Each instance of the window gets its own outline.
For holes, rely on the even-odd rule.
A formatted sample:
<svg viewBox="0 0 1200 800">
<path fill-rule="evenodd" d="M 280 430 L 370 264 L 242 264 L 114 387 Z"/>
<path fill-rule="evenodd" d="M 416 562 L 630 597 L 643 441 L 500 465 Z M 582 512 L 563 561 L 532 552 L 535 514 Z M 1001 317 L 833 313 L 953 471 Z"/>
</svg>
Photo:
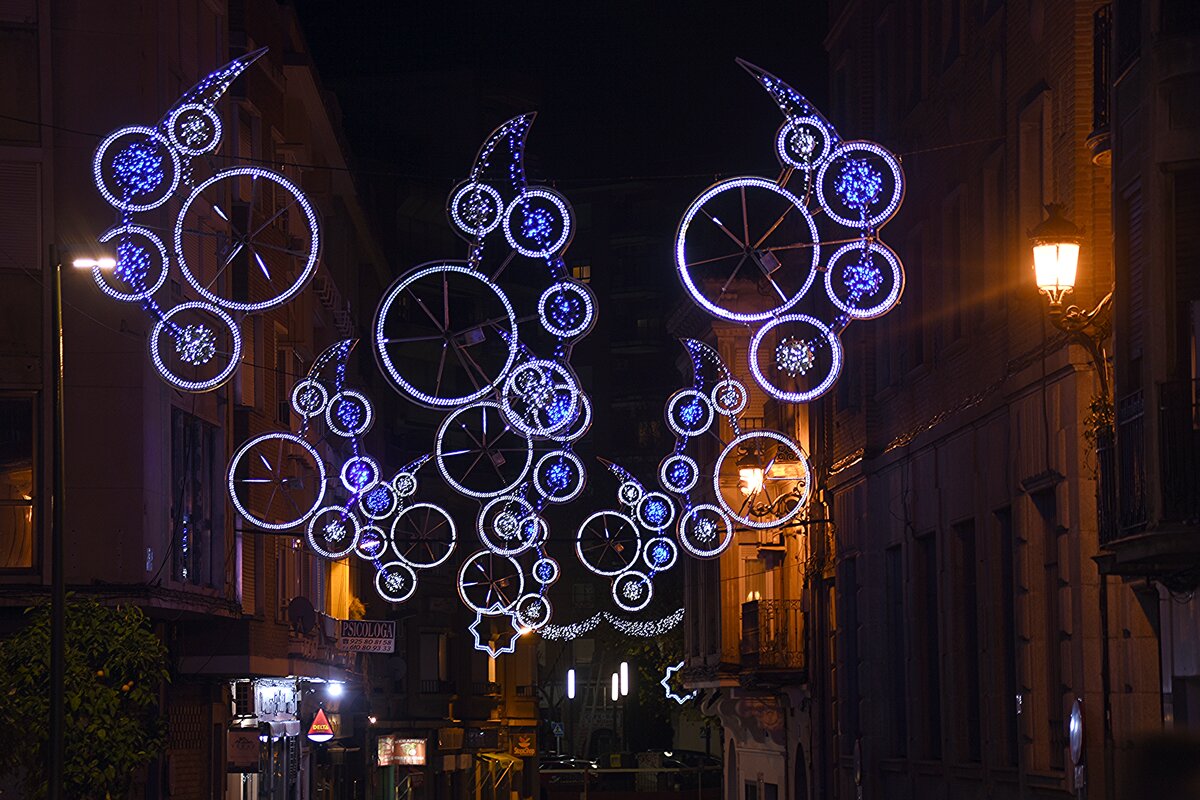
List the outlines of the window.
<svg viewBox="0 0 1200 800">
<path fill-rule="evenodd" d="M 7 76 L 0 84 L 0 141 L 8 143 L 23 143 L 36 144 L 40 138 L 40 106 L 40 66 L 38 52 L 38 32 L 36 26 L 26 25 L 2 24 L 0 28 L 0 74 Z"/>
<path fill-rule="evenodd" d="M 904 584 L 902 549 L 899 544 L 886 549 L 885 558 L 885 574 L 886 612 L 885 645 L 889 667 L 886 680 L 891 712 L 890 726 L 892 753 L 893 757 L 902 758 L 907 757 L 907 665 L 905 649 Z"/>
<path fill-rule="evenodd" d="M 953 526 L 954 566 L 953 573 L 956 622 L 956 645 L 959 655 L 959 664 L 956 670 L 958 678 L 958 706 L 960 717 L 960 760 L 978 764 L 982 757 L 979 632 L 978 623 L 977 553 L 974 520 L 966 520 Z"/>
<path fill-rule="evenodd" d="M 591 264 L 577 264 L 571 266 L 571 277 L 584 283 L 590 283 L 591 273 Z"/>
<path fill-rule="evenodd" d="M 193 585 L 215 586 L 220 578 L 222 551 L 219 542 L 223 504 L 214 497 L 214 487 L 222 487 L 223 461 L 218 452 L 218 433 L 215 427 L 179 409 L 172 409 L 172 507 L 173 579 Z"/>
<path fill-rule="evenodd" d="M 743 573 L 744 601 L 748 602 L 762 600 L 767 598 L 765 563 L 758 559 L 743 559 Z"/>
<path fill-rule="evenodd" d="M 1061 578 L 1059 560 L 1060 535 L 1063 531 L 1058 524 L 1055 492 L 1052 488 L 1033 494 L 1032 499 L 1041 518 L 1042 528 L 1038 537 L 1043 544 L 1044 656 L 1044 687 L 1047 753 L 1049 766 L 1052 770 L 1063 770 L 1065 765 L 1065 693 L 1062 648 L 1066 636 L 1062 627 L 1060 595 L 1064 584 Z"/>
<path fill-rule="evenodd" d="M 925 700 L 916 707 L 920 718 L 921 756 L 930 759 L 941 759 L 941 700 L 937 546 L 935 534 L 929 533 L 915 539 L 914 580 L 914 641 L 917 660 L 916 672 L 920 685 L 916 696 Z"/>
<path fill-rule="evenodd" d="M 573 604 L 576 609 L 582 611 L 589 611 L 595 606 L 594 591 L 594 587 L 589 583 L 574 583 L 572 594 Z"/>
<path fill-rule="evenodd" d="M 1011 509 L 1003 508 L 996 512 L 996 534 L 999 540 L 1000 559 L 998 575 L 1000 605 L 996 632 L 996 650 L 1000 655 L 1002 674 L 1001 696 L 999 700 L 1002 746 L 1000 752 L 1006 766 L 1016 766 L 1018 762 L 1017 740 L 1018 736 L 1017 703 L 1016 625 L 1015 590 L 1014 583 L 1016 572 Z"/>
<path fill-rule="evenodd" d="M 859 737 L 859 675 L 858 630 L 859 625 L 857 597 L 858 586 L 857 577 L 857 561 L 851 557 L 841 563 L 839 581 L 840 619 L 842 665 L 844 680 L 845 713 L 841 716 L 840 737 L 843 755 L 850 756 L 854 743 Z"/>
<path fill-rule="evenodd" d="M 0 396 L 0 569 L 31 569 L 34 565 L 34 514 L 37 482 L 35 466 L 34 415 L 34 395 L 19 396 Z"/>
</svg>

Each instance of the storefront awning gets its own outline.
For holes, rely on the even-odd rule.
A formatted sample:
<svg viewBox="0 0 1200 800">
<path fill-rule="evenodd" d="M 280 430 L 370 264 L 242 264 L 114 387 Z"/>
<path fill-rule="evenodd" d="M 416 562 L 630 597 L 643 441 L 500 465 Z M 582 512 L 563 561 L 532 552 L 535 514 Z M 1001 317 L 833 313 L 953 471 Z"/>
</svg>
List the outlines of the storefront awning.
<svg viewBox="0 0 1200 800">
<path fill-rule="evenodd" d="M 522 763 L 520 759 L 506 753 L 496 752 L 485 752 L 476 754 L 481 761 L 487 762 L 491 769 L 491 775 L 494 788 L 499 788 L 502 782 L 515 767 L 519 769 Z"/>
</svg>

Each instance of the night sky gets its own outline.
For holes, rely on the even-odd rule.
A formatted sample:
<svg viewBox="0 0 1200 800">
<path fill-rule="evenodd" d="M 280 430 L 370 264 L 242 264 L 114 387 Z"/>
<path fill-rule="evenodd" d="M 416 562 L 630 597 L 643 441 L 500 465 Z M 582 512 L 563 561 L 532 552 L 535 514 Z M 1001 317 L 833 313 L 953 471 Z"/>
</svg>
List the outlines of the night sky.
<svg viewBox="0 0 1200 800">
<path fill-rule="evenodd" d="M 774 72 L 821 107 L 827 95 L 826 59 L 821 40 L 826 27 L 825 0 L 685 4 L 655 0 L 541 3 L 383 2 L 346 3 L 341 0 L 298 0 L 297 7 L 322 81 L 342 104 L 345 131 L 357 165 L 365 172 L 447 184 L 464 177 L 480 141 L 506 117 L 530 109 L 540 112 L 529 141 L 531 176 L 581 186 L 632 177 L 672 180 L 684 175 L 697 190 L 713 175 L 743 172 L 774 174 L 773 137 L 782 119 L 771 100 L 733 60 L 739 56 Z"/>
</svg>

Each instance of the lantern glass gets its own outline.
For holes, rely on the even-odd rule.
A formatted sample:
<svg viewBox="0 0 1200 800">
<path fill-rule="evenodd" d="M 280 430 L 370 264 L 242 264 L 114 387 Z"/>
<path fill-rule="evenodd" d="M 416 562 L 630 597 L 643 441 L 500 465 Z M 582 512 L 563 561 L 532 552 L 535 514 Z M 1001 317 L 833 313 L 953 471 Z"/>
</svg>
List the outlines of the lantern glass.
<svg viewBox="0 0 1200 800">
<path fill-rule="evenodd" d="M 1034 245 L 1034 265 L 1037 284 L 1040 290 L 1052 296 L 1060 296 L 1073 290 L 1076 282 L 1077 265 L 1080 245 L 1075 242 L 1039 242 Z"/>
</svg>

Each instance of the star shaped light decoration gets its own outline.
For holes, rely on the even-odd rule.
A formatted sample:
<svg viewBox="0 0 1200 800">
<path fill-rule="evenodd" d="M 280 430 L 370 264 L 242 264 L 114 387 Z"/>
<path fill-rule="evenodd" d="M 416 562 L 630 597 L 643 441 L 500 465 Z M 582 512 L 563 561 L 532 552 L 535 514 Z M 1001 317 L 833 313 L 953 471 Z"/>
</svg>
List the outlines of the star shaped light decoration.
<svg viewBox="0 0 1200 800">
<path fill-rule="evenodd" d="M 486 642 L 481 640 L 480 627 L 485 615 L 477 611 L 474 622 L 468 627 L 473 637 L 475 649 L 488 653 L 489 657 L 494 659 L 502 654 L 515 652 L 519 638 L 530 629 L 519 625 L 514 614 L 505 614 L 512 627 L 512 634 L 507 643 L 499 646 L 490 641 Z M 489 616 L 502 614 L 501 607 L 497 605 L 489 608 Z"/>
<path fill-rule="evenodd" d="M 693 699 L 698 695 L 696 691 L 681 695 L 677 693 L 672 686 L 671 678 L 683 667 L 685 662 L 682 661 L 675 665 L 667 667 L 664 676 L 660 682 L 664 689 L 666 698 L 672 700 L 681 705 Z"/>
</svg>

